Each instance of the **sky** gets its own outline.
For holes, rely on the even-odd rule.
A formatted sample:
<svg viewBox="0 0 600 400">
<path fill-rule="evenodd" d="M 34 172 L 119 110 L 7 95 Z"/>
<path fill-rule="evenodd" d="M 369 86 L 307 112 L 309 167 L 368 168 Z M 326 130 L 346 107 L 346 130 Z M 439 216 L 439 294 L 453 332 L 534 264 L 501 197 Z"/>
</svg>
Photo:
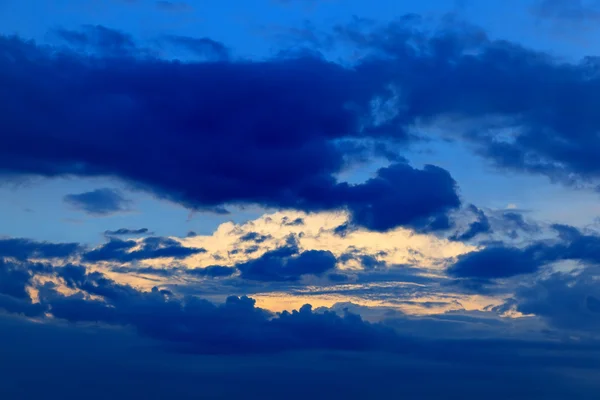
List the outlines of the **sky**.
<svg viewBox="0 0 600 400">
<path fill-rule="evenodd" d="M 198 1 L 113 0 L 0 0 L 0 360 L 0 398 L 53 398 L 279 398 L 592 399 L 600 390 L 600 127 L 597 107 L 600 103 L 600 2 L 593 0 L 244 0 Z"/>
</svg>

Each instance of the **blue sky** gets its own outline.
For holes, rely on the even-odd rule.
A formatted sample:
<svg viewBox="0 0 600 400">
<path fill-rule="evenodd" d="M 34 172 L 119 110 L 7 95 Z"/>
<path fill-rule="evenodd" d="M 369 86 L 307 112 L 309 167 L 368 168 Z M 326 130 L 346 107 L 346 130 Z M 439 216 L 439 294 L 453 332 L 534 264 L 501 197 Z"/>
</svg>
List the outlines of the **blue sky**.
<svg viewBox="0 0 600 400">
<path fill-rule="evenodd" d="M 141 396 L 187 398 L 201 390 L 210 398 L 238 398 L 228 379 L 242 382 L 248 398 L 304 398 L 326 392 L 329 397 L 363 398 L 368 393 L 415 398 L 531 398 L 592 398 L 600 381 L 600 204 L 600 136 L 598 67 L 600 3 L 594 0 L 376 0 L 226 0 L 218 1 L 90 0 L 0 0 L 0 117 L 0 352 L 10 358 L 10 367 L 0 364 L 0 373 L 16 384 L 0 385 L 1 398 L 30 398 L 43 386 L 53 399 L 81 396 L 80 390 L 99 398 Z M 54 375 L 26 371 L 26 365 L 54 362 L 80 383 L 77 390 Z M 155 386 L 160 380 L 178 389 L 175 395 Z M 91 360 L 78 370 L 77 353 Z M 99 390 L 89 376 L 109 383 Z M 373 375 L 363 371 L 375 362 L 378 366 Z"/>
</svg>

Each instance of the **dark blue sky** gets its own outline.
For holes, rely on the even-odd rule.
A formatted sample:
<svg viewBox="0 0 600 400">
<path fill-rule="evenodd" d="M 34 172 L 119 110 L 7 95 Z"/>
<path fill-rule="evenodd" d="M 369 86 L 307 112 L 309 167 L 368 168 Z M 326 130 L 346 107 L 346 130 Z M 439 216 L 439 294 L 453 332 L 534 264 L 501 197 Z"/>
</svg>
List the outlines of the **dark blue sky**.
<svg viewBox="0 0 600 400">
<path fill-rule="evenodd" d="M 107 398 L 298 398 L 592 398 L 600 389 L 600 237 L 598 193 L 600 187 L 599 42 L 600 3 L 593 0 L 425 0 L 421 1 L 291 0 L 156 1 L 152 0 L 0 0 L 0 339 L 2 398 Z"/>
</svg>

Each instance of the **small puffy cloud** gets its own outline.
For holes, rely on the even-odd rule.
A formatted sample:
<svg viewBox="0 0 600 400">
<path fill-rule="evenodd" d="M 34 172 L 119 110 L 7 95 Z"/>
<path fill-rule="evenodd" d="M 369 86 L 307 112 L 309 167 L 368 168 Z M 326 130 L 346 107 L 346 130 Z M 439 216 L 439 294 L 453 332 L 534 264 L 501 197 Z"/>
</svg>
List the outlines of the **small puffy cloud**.
<svg viewBox="0 0 600 400">
<path fill-rule="evenodd" d="M 129 211 L 132 202 L 123 196 L 121 192 L 117 190 L 108 188 L 104 188 L 78 194 L 71 194 L 64 196 L 63 201 L 76 209 L 82 211 L 93 216 L 107 216 L 118 212 Z"/>
<path fill-rule="evenodd" d="M 148 229 L 146 228 L 135 229 L 123 228 L 119 228 L 121 229 L 113 230 L 108 230 L 103 233 L 107 236 L 129 236 L 142 235 L 150 233 Z"/>
<path fill-rule="evenodd" d="M 262 243 L 271 238 L 271 236 L 269 235 L 262 235 L 256 232 L 249 232 L 241 236 L 239 240 L 243 242 L 249 242 Z"/>
</svg>

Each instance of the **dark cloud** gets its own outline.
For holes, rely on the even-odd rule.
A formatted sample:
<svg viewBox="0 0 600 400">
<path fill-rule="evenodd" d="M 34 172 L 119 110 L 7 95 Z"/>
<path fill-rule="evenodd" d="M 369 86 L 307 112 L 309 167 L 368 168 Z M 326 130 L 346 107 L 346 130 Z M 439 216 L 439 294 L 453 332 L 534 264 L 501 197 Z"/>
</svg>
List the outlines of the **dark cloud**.
<svg viewBox="0 0 600 400">
<path fill-rule="evenodd" d="M 0 259 L 0 294 L 10 296 L 19 299 L 29 299 L 29 295 L 26 289 L 31 280 L 31 274 L 28 270 L 20 268 L 19 265 L 4 261 Z"/>
<path fill-rule="evenodd" d="M 364 254 L 362 250 L 358 249 L 355 247 L 349 247 L 339 258 L 339 262 L 345 263 L 351 260 L 354 260 L 360 263 L 362 267 L 366 270 L 371 270 L 378 269 L 382 268 L 386 266 L 385 262 L 377 259 L 376 255 L 385 255 L 385 251 L 380 254 L 375 255 L 369 254 Z"/>
<path fill-rule="evenodd" d="M 327 359 L 344 358 L 344 364 L 361 354 L 379 354 L 382 358 L 374 365 L 379 365 L 392 357 L 409 357 L 405 362 L 413 370 L 427 360 L 440 364 L 451 364 L 453 369 L 471 366 L 475 372 L 485 368 L 539 370 L 541 365 L 553 369 L 567 367 L 589 372 L 598 369 L 597 345 L 550 341 L 529 342 L 522 340 L 481 340 L 465 339 L 465 335 L 475 332 L 468 327 L 474 325 L 484 332 L 492 332 L 506 326 L 504 321 L 487 316 L 449 314 L 424 318 L 408 317 L 395 313 L 384 323 L 369 323 L 349 311 L 352 307 L 344 305 L 341 315 L 329 310 L 313 311 L 308 304 L 297 311 L 274 314 L 256 307 L 254 300 L 246 297 L 230 297 L 222 304 L 214 304 L 206 300 L 193 297 L 177 297 L 170 291 L 158 288 L 143 292 L 126 285 L 116 283 L 98 272 L 89 272 L 83 266 L 69 265 L 55 268 L 57 278 L 76 293 L 67 295 L 58 291 L 52 282 L 38 288 L 40 302 L 26 307 L 15 307 L 16 298 L 6 303 L 6 296 L 0 295 L 0 306 L 10 312 L 19 313 L 43 318 L 43 313 L 50 313 L 54 318 L 37 325 L 49 332 L 57 327 L 76 333 L 77 325 L 60 327 L 56 321 L 65 320 L 86 326 L 86 322 L 133 327 L 140 335 L 161 341 L 168 349 L 199 354 L 242 354 L 250 358 L 249 353 L 268 353 L 270 358 L 296 351 L 306 356 L 309 350 L 329 351 Z M 84 343 L 85 349 L 96 348 L 95 340 L 100 332 L 85 337 L 83 341 L 68 339 L 68 347 L 73 349 Z M 450 337 L 460 332 L 459 338 L 450 341 L 416 338 L 414 332 L 429 331 L 429 338 L 444 338 L 443 332 L 449 330 Z M 0 340 L 14 347 L 16 338 L 33 338 L 32 329 L 23 329 L 20 324 L 19 334 L 11 340 Z M 3 323 L 0 335 L 6 336 L 11 328 Z M 48 350 L 48 340 L 54 336 L 46 334 L 43 348 Z M 27 355 L 40 353 L 31 349 L 35 341 L 31 341 Z M 67 352 L 57 359 L 63 360 L 71 354 Z M 123 352 L 117 351 L 110 355 L 111 359 Z M 146 346 L 142 346 L 144 356 L 148 355 Z M 468 374 L 471 384 L 474 377 L 473 372 Z M 140 338 L 131 341 L 139 346 Z M 507 382 L 503 381 L 502 387 L 506 388 Z M 130 357 L 135 353 L 124 352 Z M 568 393 L 560 392 L 559 398 Z M 464 399 L 464 390 L 459 396 Z M 110 330 L 120 333 L 124 330 Z M 407 334 L 399 334 L 395 329 Z"/>
<path fill-rule="evenodd" d="M 64 196 L 63 200 L 68 204 L 79 210 L 94 216 L 105 216 L 124 211 L 130 210 L 131 201 L 126 198 L 117 190 L 106 188 L 105 188 L 79 194 L 71 194 Z"/>
<path fill-rule="evenodd" d="M 111 271 L 126 274 L 130 273 L 139 274 L 154 275 L 162 277 L 170 277 L 178 275 L 187 275 L 199 277 L 208 277 L 212 278 L 227 277 L 234 275 L 237 271 L 237 268 L 217 265 L 211 265 L 211 266 L 195 268 L 187 268 L 175 266 L 163 267 L 151 267 L 129 266 L 120 266 L 112 267 Z"/>
<path fill-rule="evenodd" d="M 376 176 L 359 185 L 340 185 L 338 190 L 332 192 L 330 197 L 325 200 L 331 202 L 347 203 L 347 207 L 351 212 L 351 223 L 377 231 L 385 231 L 400 226 L 409 226 L 419 231 L 425 232 L 448 228 L 447 224 L 440 224 L 439 219 L 447 218 L 445 213 L 460 207 L 460 200 L 456 191 L 456 184 L 448 172 L 440 168 L 430 165 L 426 165 L 423 170 L 415 169 L 404 163 L 396 163 L 388 167 L 379 169 Z"/>
<path fill-rule="evenodd" d="M 32 258 L 68 258 L 74 256 L 84 249 L 77 243 L 61 243 L 39 242 L 28 239 L 20 238 L 9 238 L 7 239 L 0 239 L 0 257 L 8 257 L 23 261 Z"/>
<path fill-rule="evenodd" d="M 147 237 L 140 241 L 139 243 L 133 240 L 122 240 L 111 237 L 107 243 L 82 255 L 82 260 L 87 262 L 108 261 L 114 261 L 123 263 L 147 259 L 168 258 L 183 259 L 192 255 L 206 252 L 206 250 L 201 248 L 187 247 L 182 246 L 179 242 L 173 239 L 160 237 Z M 138 245 L 141 247 L 136 250 L 132 250 Z"/>
<path fill-rule="evenodd" d="M 173 266 L 167 267 L 153 267 L 131 266 L 115 266 L 111 268 L 111 271 L 119 273 L 128 274 L 136 274 L 153 275 L 163 277 L 171 277 L 183 272 L 183 269 L 178 267 Z"/>
<path fill-rule="evenodd" d="M 4 310 L 11 313 L 21 314 L 29 317 L 40 316 L 44 311 L 44 307 L 38 304 L 34 304 L 28 291 L 27 288 L 32 286 L 33 271 L 40 272 L 40 265 L 28 263 L 16 263 L 4 261 L 0 257 L 0 309 Z"/>
<path fill-rule="evenodd" d="M 253 246 L 248 247 L 245 249 L 244 250 L 244 254 L 251 254 L 256 252 L 260 249 L 259 246 L 255 245 L 251 245 Z"/>
<path fill-rule="evenodd" d="M 425 19 L 414 15 L 401 18 L 386 26 L 382 27 L 359 20 L 354 24 L 337 28 L 336 36 L 346 39 L 348 44 L 364 54 L 363 62 L 355 68 L 362 74 L 377 75 L 386 81 L 395 83 L 402 94 L 402 110 L 395 116 L 395 121 L 403 126 L 414 121 L 451 126 L 449 134 L 462 133 L 461 137 L 475 144 L 479 152 L 502 169 L 548 175 L 552 180 L 572 184 L 586 184 L 599 176 L 600 164 L 596 155 L 600 147 L 600 139 L 596 134 L 600 127 L 600 119 L 593 107 L 580 106 L 599 102 L 598 60 L 592 57 L 584 59 L 577 63 L 567 63 L 548 54 L 532 50 L 508 41 L 490 39 L 483 30 L 455 20 L 444 21 L 439 29 L 427 29 Z M 510 130 L 510 137 L 502 134 Z"/>
<path fill-rule="evenodd" d="M 330 281 L 337 283 L 342 283 L 346 282 L 350 280 L 349 276 L 341 273 L 330 273 L 332 274 L 328 274 L 327 277 Z"/>
<path fill-rule="evenodd" d="M 547 259 L 539 257 L 534 250 L 534 248 L 522 249 L 500 246 L 491 246 L 478 251 L 459 256 L 457 261 L 448 271 L 451 275 L 461 277 L 488 278 L 488 279 L 509 277 L 521 274 L 531 273 L 537 271 Z"/>
<path fill-rule="evenodd" d="M 108 230 L 104 232 L 105 235 L 110 236 L 119 236 L 138 235 L 142 235 L 150 233 L 148 229 L 147 228 L 133 229 L 125 228 L 121 228 L 117 230 Z"/>
<path fill-rule="evenodd" d="M 222 60 L 226 60 L 230 58 L 230 50 L 223 44 L 209 38 L 198 38 L 183 36 L 172 35 L 163 37 L 163 41 L 171 45 L 184 50 L 196 56 L 200 57 L 204 60 L 218 61 Z"/>
<path fill-rule="evenodd" d="M 50 396 L 69 400 L 77 398 L 73 384 L 65 384 L 64 375 L 76 382 L 76 388 L 86 391 L 88 400 L 137 398 L 150 399 L 178 398 L 183 400 L 196 399 L 200 391 L 203 397 L 229 399 L 242 398 L 252 400 L 282 398 L 293 400 L 312 398 L 387 398 L 469 400 L 485 398 L 490 400 L 561 399 L 594 399 L 599 387 L 595 369 L 598 358 L 597 349 L 583 345 L 561 346 L 531 342 L 484 340 L 468 340 L 416 342 L 413 350 L 400 354 L 375 352 L 313 351 L 286 352 L 268 355 L 252 354 L 221 356 L 179 354 L 136 337 L 121 329 L 107 329 L 50 323 L 41 324 L 3 316 L 0 322 L 0 343 L 3 359 L 0 369 L 6 382 L 0 388 L 0 396 L 7 400 L 17 400 Z M 32 377 L 32 366 L 53 365 Z M 36 384 L 23 384 L 34 379 Z M 431 330 L 440 329 L 434 323 Z"/>
<path fill-rule="evenodd" d="M 338 226 L 333 229 L 333 234 L 340 237 L 346 237 L 348 234 L 353 232 L 354 228 L 347 223 Z"/>
<path fill-rule="evenodd" d="M 468 208 L 472 213 L 476 215 L 477 219 L 469 225 L 466 231 L 459 235 L 457 234 L 451 237 L 451 240 L 463 241 L 467 241 L 472 239 L 481 234 L 486 234 L 492 232 L 492 228 L 488 218 L 484 212 L 473 205 L 470 205 Z"/>
<path fill-rule="evenodd" d="M 451 275 L 464 278 L 477 278 L 486 279 L 505 278 L 517 275 L 536 272 L 543 265 L 558 261 L 573 260 L 580 261 L 586 264 L 595 265 L 600 264 L 600 237 L 595 234 L 584 234 L 575 227 L 564 225 L 553 225 L 553 229 L 558 233 L 558 240 L 553 242 L 543 241 L 534 242 L 522 248 L 508 247 L 501 243 L 492 244 L 483 249 L 461 255 L 454 264 L 447 270 Z"/>
<path fill-rule="evenodd" d="M 300 217 L 290 221 L 288 217 L 283 217 L 282 220 L 282 225 L 287 226 L 300 226 L 304 225 L 304 219 Z"/>
<path fill-rule="evenodd" d="M 140 334 L 181 345 L 188 351 L 208 353 L 237 353 L 270 352 L 299 349 L 342 349 L 355 350 L 388 349 L 393 350 L 398 339 L 390 329 L 365 322 L 358 316 L 349 314 L 341 317 L 332 312 L 324 313 L 314 313 L 309 305 L 291 313 L 284 312 L 273 317 L 269 312 L 255 307 L 255 300 L 245 297 L 229 297 L 223 305 L 216 305 L 205 300 L 192 297 L 177 299 L 168 291 L 155 288 L 150 292 L 140 292 L 127 285 L 118 284 L 96 272 L 88 273 L 82 266 L 67 266 L 57 269 L 58 275 L 69 287 L 79 289 L 87 293 L 102 297 L 105 301 L 91 300 L 81 294 L 65 295 L 58 292 L 50 282 L 39 289 L 39 295 L 43 305 L 47 306 L 55 317 L 74 322 L 100 322 L 134 326 Z"/>
<path fill-rule="evenodd" d="M 519 236 L 519 232 L 530 234 L 538 233 L 540 231 L 540 227 L 537 223 L 525 220 L 524 216 L 521 213 L 508 211 L 508 212 L 505 211 L 501 216 L 500 220 L 497 222 L 501 230 L 508 234 L 510 237 L 515 238 Z"/>
<path fill-rule="evenodd" d="M 598 285 L 598 279 L 600 279 L 600 271 L 597 266 L 587 268 L 582 271 L 555 273 L 530 285 L 519 288 L 513 298 L 504 305 L 502 309 L 509 309 L 513 308 L 525 314 L 534 314 L 543 318 L 553 327 L 565 331 L 579 331 L 597 337 L 600 326 L 600 311 L 598 307 L 600 296 L 600 289 Z"/>
<path fill-rule="evenodd" d="M 270 235 L 263 235 L 256 232 L 249 232 L 241 236 L 239 240 L 243 242 L 249 242 L 249 241 L 257 243 L 261 243 L 273 237 Z"/>
<path fill-rule="evenodd" d="M 230 267 L 215 265 L 205 267 L 201 268 L 196 268 L 185 271 L 191 275 L 201 276 L 208 277 L 228 277 L 236 273 L 237 269 L 233 267 Z"/>
<path fill-rule="evenodd" d="M 430 165 L 419 171 L 400 161 L 379 171 L 376 177 L 363 184 L 350 185 L 335 179 L 337 173 L 352 163 L 378 151 L 375 142 L 392 142 L 396 148 L 411 137 L 395 119 L 382 118 L 383 112 L 373 112 L 373 98 L 390 98 L 389 85 L 381 80 L 379 72 L 367 73 L 368 66 L 347 68 L 312 55 L 282 56 L 262 61 L 179 62 L 139 56 L 139 52 L 132 51 L 124 56 L 95 56 L 43 47 L 12 37 L 1 37 L 0 82 L 9 88 L 0 102 L 7 118 L 1 121 L 2 142 L 0 170 L 14 174 L 52 176 L 70 175 L 89 176 L 117 176 L 160 197 L 178 202 L 194 210 L 222 210 L 223 204 L 259 204 L 264 206 L 309 211 L 348 209 L 353 215 L 353 223 L 381 231 L 403 224 L 424 229 L 438 229 L 445 213 L 459 204 L 454 181 L 446 171 Z M 124 39 L 107 35 L 103 47 L 119 46 Z M 244 152 L 231 157 L 233 148 L 245 148 Z"/>
<path fill-rule="evenodd" d="M 403 17 L 383 28 L 358 22 L 335 29 L 337 43 L 351 45 L 361 56 L 350 69 L 307 54 L 297 57 L 282 56 L 259 62 L 235 61 L 184 63 L 119 57 L 90 59 L 80 54 L 64 53 L 58 58 L 49 51 L 15 38 L 3 38 L 1 45 L 7 55 L 0 66 L 1 79 L 37 95 L 24 97 L 12 93 L 1 102 L 9 117 L 0 131 L 7 132 L 1 168 L 12 173 L 44 175 L 117 175 L 149 191 L 195 209 L 215 209 L 225 204 L 253 204 L 310 211 L 349 209 L 356 224 L 380 231 L 401 225 L 424 230 L 448 229 L 447 210 L 456 208 L 458 202 L 453 181 L 445 171 L 429 167 L 418 171 L 401 162 L 380 171 L 376 179 L 355 186 L 334 180 L 335 173 L 354 161 L 374 154 L 375 144 L 392 141 L 398 145 L 414 137 L 406 132 L 416 121 L 435 124 L 451 115 L 452 134 L 460 134 L 500 168 L 544 174 L 567 184 L 587 184 L 597 178 L 600 120 L 594 110 L 577 104 L 597 104 L 597 61 L 592 58 L 570 64 L 510 42 L 490 40 L 482 30 L 456 21 L 445 21 L 440 30 L 427 30 L 419 16 Z M 169 147 L 179 155 L 165 163 L 147 162 Z M 52 99 L 53 110 L 29 102 L 32 98 Z M 245 152 L 232 159 L 229 155 L 230 148 L 246 148 Z M 512 136 L 508 141 L 496 133 L 509 128 Z M 65 126 L 61 114 L 69 113 L 69 126 Z M 53 141 L 43 142 L 50 136 L 44 129 L 54 132 Z M 139 150 L 134 153 L 120 154 L 130 148 Z M 76 134 L 86 130 L 85 140 Z M 110 124 L 102 116 L 111 114 Z M 34 121 L 46 121 L 37 127 Z"/>
<path fill-rule="evenodd" d="M 114 57 L 127 57 L 138 51 L 136 44 L 131 36 L 122 32 L 99 25 L 84 25 L 81 30 L 76 30 L 58 29 L 54 31 L 55 35 L 70 45 L 81 51 L 97 53 L 103 56 Z"/>
<path fill-rule="evenodd" d="M 265 253 L 257 259 L 250 260 L 236 265 L 241 273 L 241 277 L 245 279 L 260 281 L 294 281 L 299 279 L 304 275 L 320 275 L 334 269 L 337 261 L 335 256 L 329 251 L 311 250 L 301 252 L 297 244 L 291 236 L 287 245 Z"/>
</svg>

